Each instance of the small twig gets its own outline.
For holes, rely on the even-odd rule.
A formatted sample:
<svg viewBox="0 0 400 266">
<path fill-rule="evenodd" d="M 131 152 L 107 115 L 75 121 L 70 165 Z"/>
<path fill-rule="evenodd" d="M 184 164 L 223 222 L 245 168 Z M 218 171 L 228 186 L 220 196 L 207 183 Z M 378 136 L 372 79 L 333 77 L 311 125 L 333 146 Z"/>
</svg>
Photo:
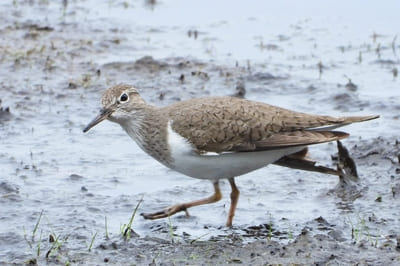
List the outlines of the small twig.
<svg viewBox="0 0 400 266">
<path fill-rule="evenodd" d="M 396 45 L 395 44 L 397 39 L 397 35 L 396 34 L 392 42 L 392 49 L 395 56 L 396 54 Z"/>
<path fill-rule="evenodd" d="M 192 244 L 202 238 L 210 234 L 209 232 L 207 233 L 206 233 L 198 237 L 197 238 L 190 241 L 190 244 Z"/>
</svg>

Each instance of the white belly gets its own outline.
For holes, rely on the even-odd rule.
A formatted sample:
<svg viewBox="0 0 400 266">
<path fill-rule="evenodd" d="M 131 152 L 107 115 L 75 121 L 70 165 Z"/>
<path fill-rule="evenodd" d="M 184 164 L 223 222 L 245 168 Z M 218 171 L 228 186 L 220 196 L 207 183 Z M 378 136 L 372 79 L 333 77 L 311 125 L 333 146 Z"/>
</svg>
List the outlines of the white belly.
<svg viewBox="0 0 400 266">
<path fill-rule="evenodd" d="M 196 178 L 205 179 L 218 179 L 229 178 L 239 176 L 255 170 L 274 162 L 286 155 L 294 153 L 304 148 L 302 147 L 296 147 L 282 150 L 251 152 L 229 153 L 220 154 L 213 155 L 179 154 L 174 153 L 173 157 L 174 163 L 171 168 L 186 175 Z"/>
<path fill-rule="evenodd" d="M 193 151 L 193 148 L 189 142 L 177 133 L 173 131 L 169 125 L 168 128 L 168 142 L 170 146 L 173 163 L 168 166 L 176 171 L 195 178 L 204 179 L 214 179 L 214 180 L 234 177 L 242 175 L 265 166 L 276 161 L 282 157 L 302 150 L 304 146 L 265 151 L 251 152 L 237 152 L 217 154 L 218 153 L 210 153 L 203 155 L 198 154 Z"/>
</svg>

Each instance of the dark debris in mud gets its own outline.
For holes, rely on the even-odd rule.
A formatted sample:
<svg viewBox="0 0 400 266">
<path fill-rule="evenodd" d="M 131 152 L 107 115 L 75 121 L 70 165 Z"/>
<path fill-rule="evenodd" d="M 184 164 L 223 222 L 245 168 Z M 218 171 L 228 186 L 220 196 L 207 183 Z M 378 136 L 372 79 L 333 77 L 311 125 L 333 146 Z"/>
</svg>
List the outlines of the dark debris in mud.
<svg viewBox="0 0 400 266">
<path fill-rule="evenodd" d="M 5 121 L 6 121 L 10 120 L 12 115 L 10 109 L 10 107 L 3 107 L 1 106 L 2 102 L 1 98 L 0 100 L 0 122 Z"/>
<path fill-rule="evenodd" d="M 19 202 L 21 201 L 20 188 L 16 185 L 3 181 L 1 182 L 0 183 L 0 203 L 15 202 Z"/>
<path fill-rule="evenodd" d="M 339 178 L 340 176 L 340 182 L 348 183 L 352 181 L 356 182 L 359 178 L 356 165 L 353 159 L 349 154 L 349 153 L 346 147 L 339 141 L 337 141 L 338 153 L 337 159 L 338 161 L 338 170 L 340 173 Z"/>
</svg>

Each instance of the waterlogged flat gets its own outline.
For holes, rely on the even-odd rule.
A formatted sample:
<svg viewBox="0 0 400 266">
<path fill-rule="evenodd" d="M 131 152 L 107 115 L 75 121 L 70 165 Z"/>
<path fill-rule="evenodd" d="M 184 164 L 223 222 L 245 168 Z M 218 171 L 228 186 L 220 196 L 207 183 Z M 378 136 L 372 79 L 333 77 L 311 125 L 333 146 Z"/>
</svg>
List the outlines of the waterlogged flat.
<svg viewBox="0 0 400 266">
<path fill-rule="evenodd" d="M 0 4 L 0 154 L 0 263 L 79 263 L 93 265 L 108 262 L 114 264 L 137 263 L 198 264 L 329 263 L 348 264 L 361 263 L 394 265 L 399 263 L 400 153 L 399 124 L 400 96 L 398 74 L 400 45 L 398 23 L 399 2 L 391 1 L 384 4 L 372 3 L 361 3 L 326 3 L 311 1 L 307 5 L 286 1 L 275 3 L 260 1 L 251 5 L 227 1 L 194 3 L 187 1 L 108 1 L 56 1 L 11 1 Z M 342 128 L 352 135 L 343 142 L 358 166 L 359 182 L 345 185 L 336 177 L 270 166 L 236 179 L 241 194 L 232 230 L 224 227 L 229 205 L 230 185 L 224 181 L 221 186 L 224 197 L 219 203 L 190 209 L 190 218 L 181 213 L 168 219 L 145 221 L 138 213 L 155 211 L 173 204 L 206 197 L 213 193 L 210 182 L 185 177 L 166 168 L 142 152 L 117 124 L 104 122 L 86 134 L 81 130 L 98 112 L 100 95 L 106 88 L 121 82 L 137 85 L 146 100 L 156 105 L 166 105 L 180 100 L 205 96 L 236 95 L 304 112 L 334 115 L 381 115 L 380 119 Z M 336 143 L 312 146 L 311 156 L 326 166 L 335 167 Z M 130 239 L 126 241 L 122 235 L 137 206 Z"/>
</svg>

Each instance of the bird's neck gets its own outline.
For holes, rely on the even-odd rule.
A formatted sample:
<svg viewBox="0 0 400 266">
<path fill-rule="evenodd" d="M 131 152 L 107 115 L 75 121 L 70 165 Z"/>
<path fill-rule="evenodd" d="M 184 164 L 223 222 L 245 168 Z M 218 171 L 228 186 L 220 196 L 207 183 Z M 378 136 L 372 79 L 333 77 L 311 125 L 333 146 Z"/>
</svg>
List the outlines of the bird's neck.
<svg viewBox="0 0 400 266">
<path fill-rule="evenodd" d="M 138 145 L 141 149 L 162 163 L 168 165 L 171 163 L 170 150 L 166 139 L 167 135 L 168 115 L 161 110 L 163 109 L 150 105 L 146 105 L 131 119 L 124 121 L 121 125 L 127 133 Z"/>
</svg>

